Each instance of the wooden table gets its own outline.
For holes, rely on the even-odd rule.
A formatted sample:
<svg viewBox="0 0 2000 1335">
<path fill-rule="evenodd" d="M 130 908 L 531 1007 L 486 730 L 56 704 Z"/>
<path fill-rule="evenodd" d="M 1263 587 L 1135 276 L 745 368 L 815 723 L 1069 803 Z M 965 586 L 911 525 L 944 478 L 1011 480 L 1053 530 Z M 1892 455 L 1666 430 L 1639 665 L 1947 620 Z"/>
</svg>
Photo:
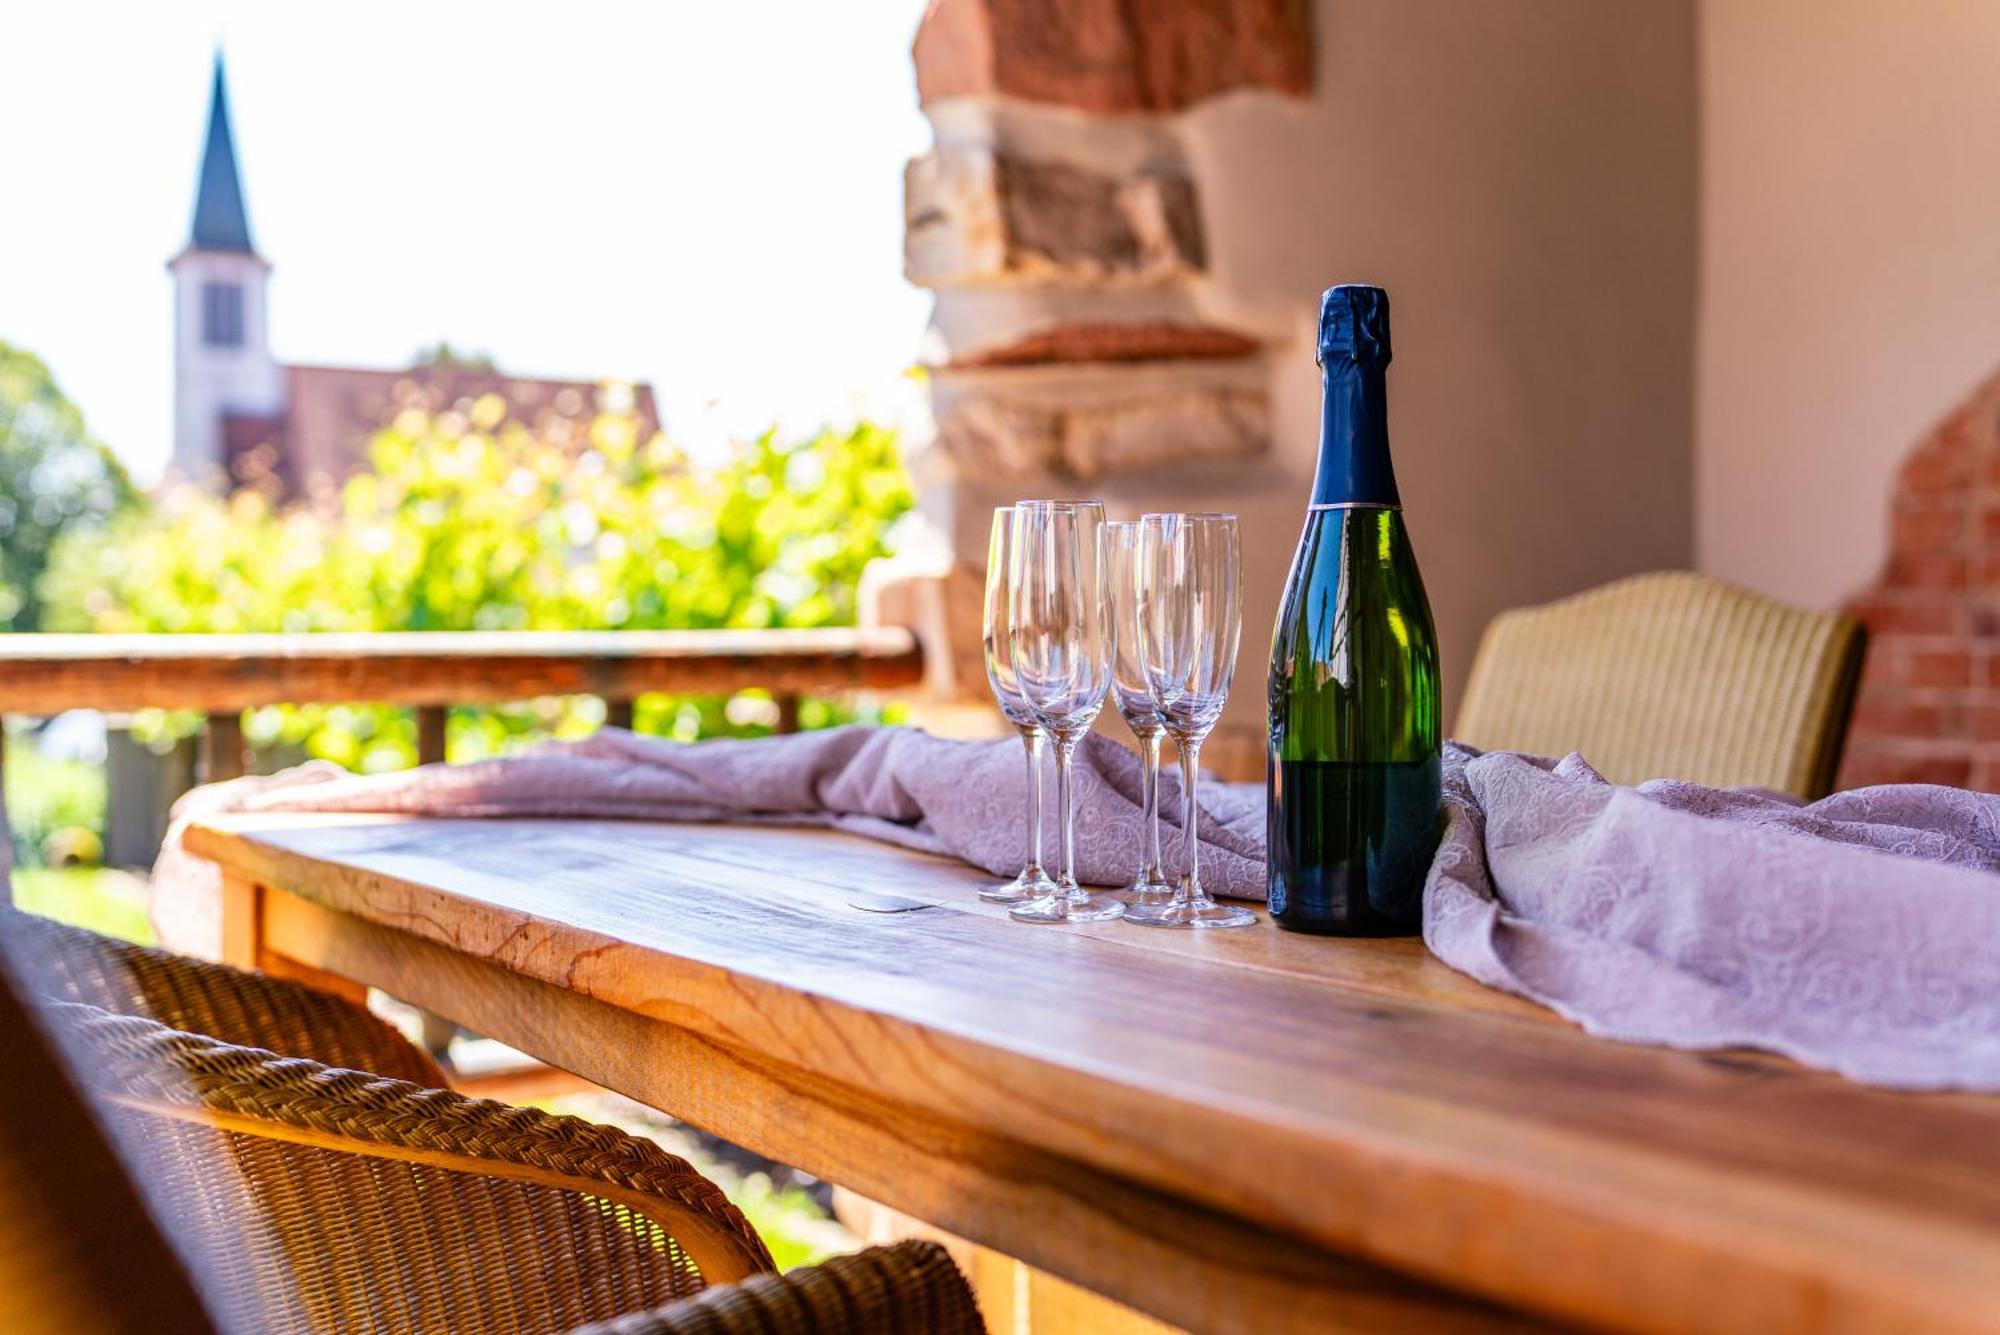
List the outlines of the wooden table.
<svg viewBox="0 0 2000 1335">
<path fill-rule="evenodd" d="M 1870 1331 L 2000 1329 L 2000 1099 L 1875 1092 L 1769 1058 L 1675 1053 L 1595 1041 L 1539 1010 L 1452 975 L 1413 942 L 1325 942 L 1258 927 L 1209 937 L 1106 924 L 1064 929 L 1015 925 L 971 896 L 982 876 L 961 865 L 823 831 L 612 823 L 268 816 L 223 818 L 190 832 L 189 847 L 224 864 L 230 953 L 280 972 L 370 983 L 752 1148 L 1182 1325 L 1202 1330 L 1518 1329 L 1504 1309 L 1633 1331 Z M 938 902 L 898 913 L 883 895 Z"/>
</svg>

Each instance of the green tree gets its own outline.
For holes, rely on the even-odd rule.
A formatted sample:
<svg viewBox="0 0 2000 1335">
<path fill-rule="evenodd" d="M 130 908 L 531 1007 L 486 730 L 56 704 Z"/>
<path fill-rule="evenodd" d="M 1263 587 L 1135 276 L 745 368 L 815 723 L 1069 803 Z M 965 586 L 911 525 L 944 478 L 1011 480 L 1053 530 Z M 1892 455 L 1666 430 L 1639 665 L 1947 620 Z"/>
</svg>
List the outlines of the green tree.
<svg viewBox="0 0 2000 1335">
<path fill-rule="evenodd" d="M 412 362 L 413 367 L 447 367 L 486 371 L 497 370 L 493 357 L 485 351 L 455 348 L 449 341 L 442 340 L 419 349 Z"/>
<path fill-rule="evenodd" d="M 504 399 L 488 394 L 464 412 L 403 414 L 372 442 L 373 470 L 348 479 L 333 506 L 278 507 L 255 491 L 220 500 L 186 489 L 61 546 L 43 583 L 52 630 L 242 632 L 630 629 L 823 626 L 851 623 L 862 565 L 891 549 L 895 524 L 913 502 L 893 432 L 867 424 L 789 442 L 771 433 L 738 445 L 720 466 L 699 469 L 663 434 L 646 439 L 632 416 L 600 415 L 579 441 L 570 433 L 543 435 L 508 417 Z M 252 739 L 289 742 L 352 767 L 394 767 L 414 755 L 409 716 L 396 711 L 344 708 L 260 711 L 250 722 Z M 457 756 L 491 752 L 522 734 L 579 731 L 593 725 L 582 702 L 543 702 L 490 711 L 454 710 L 451 735 Z M 660 697 L 640 701 L 640 727 L 681 737 L 759 730 L 759 711 L 718 701 Z M 831 720 L 826 706 L 812 707 L 807 722 Z"/>
<path fill-rule="evenodd" d="M 103 445 L 89 435 L 81 411 L 63 395 L 44 363 L 32 354 L 0 340 L 0 630 L 39 629 L 44 614 L 37 588 L 59 535 L 99 525 L 132 502 L 135 493 L 124 469 Z"/>
</svg>

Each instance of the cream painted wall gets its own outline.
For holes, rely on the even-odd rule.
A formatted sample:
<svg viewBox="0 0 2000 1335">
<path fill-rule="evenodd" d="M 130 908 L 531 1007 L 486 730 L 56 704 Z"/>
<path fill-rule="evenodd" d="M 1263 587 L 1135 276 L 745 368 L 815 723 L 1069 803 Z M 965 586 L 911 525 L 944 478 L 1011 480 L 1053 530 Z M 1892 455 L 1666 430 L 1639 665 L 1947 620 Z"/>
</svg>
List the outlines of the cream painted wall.
<svg viewBox="0 0 2000 1335">
<path fill-rule="evenodd" d="M 1803 604 L 1832 605 L 1874 575 L 1886 547 L 1888 490 L 1898 461 L 1926 428 L 2000 364 L 2000 2 L 1979 0 L 1702 0 L 1700 27 L 1703 178 L 1696 471 L 1699 561 L 1710 572 Z"/>
<path fill-rule="evenodd" d="M 1211 315 L 1289 339 L 1273 352 L 1277 442 L 1269 458 L 1204 481 L 1203 500 L 1245 516 L 1249 602 L 1233 719 L 1260 718 L 1272 615 L 1306 503 L 1317 436 L 1318 381 L 1311 354 L 1311 319 L 1321 287 L 1337 281 L 1379 281 L 1393 296 L 1397 356 L 1390 373 L 1392 439 L 1401 488 L 1443 642 L 1447 707 L 1453 709 L 1479 633 L 1491 614 L 1643 569 L 1689 565 L 1693 556 L 1691 432 L 1696 191 L 1695 44 L 1692 0 L 1503 0 L 1320 0 L 1318 93 L 1307 107 L 1266 95 L 1232 95 L 1191 112 L 1183 128 L 1210 243 L 1211 278 L 1201 297 Z"/>
</svg>

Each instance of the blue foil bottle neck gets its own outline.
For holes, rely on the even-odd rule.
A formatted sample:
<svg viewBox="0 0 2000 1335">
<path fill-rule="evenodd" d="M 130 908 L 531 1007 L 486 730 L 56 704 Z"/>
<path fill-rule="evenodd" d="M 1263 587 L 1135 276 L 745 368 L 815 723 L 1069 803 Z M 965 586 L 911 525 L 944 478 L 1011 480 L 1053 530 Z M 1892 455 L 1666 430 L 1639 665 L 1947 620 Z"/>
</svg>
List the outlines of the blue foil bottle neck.
<svg viewBox="0 0 2000 1335">
<path fill-rule="evenodd" d="M 1312 503 L 1316 507 L 1401 507 L 1391 462 L 1387 426 L 1385 364 L 1377 361 L 1328 356 L 1322 362 L 1323 384 L 1322 425 Z"/>
</svg>

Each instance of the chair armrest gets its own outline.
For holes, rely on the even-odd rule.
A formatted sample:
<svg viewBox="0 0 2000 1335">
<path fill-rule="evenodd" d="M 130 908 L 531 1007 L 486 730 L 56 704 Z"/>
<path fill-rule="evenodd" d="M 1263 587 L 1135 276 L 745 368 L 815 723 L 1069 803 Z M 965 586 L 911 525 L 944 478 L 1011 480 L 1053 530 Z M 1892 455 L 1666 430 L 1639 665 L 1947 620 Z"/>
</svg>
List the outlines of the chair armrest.
<svg viewBox="0 0 2000 1335">
<path fill-rule="evenodd" d="M 475 1294 L 480 1312 L 458 1311 L 449 1324 L 456 1330 L 558 1329 L 659 1305 L 772 1268 L 770 1255 L 747 1221 L 712 1182 L 653 1143 L 611 1128 L 235 1045 L 75 1004 L 55 1004 L 50 1016 L 91 1063 L 86 1078 L 122 1120 L 140 1125 L 148 1148 L 136 1171 L 155 1174 L 176 1192 L 173 1226 L 196 1233 L 195 1251 L 225 1258 L 232 1291 L 256 1295 L 239 1310 L 311 1310 L 320 1329 L 428 1329 Z M 248 1211 L 267 1236 L 248 1239 L 236 1215 Z M 220 1210 L 212 1200 L 239 1180 L 243 1188 Z"/>
<path fill-rule="evenodd" d="M 53 1000 L 87 1004 L 118 1014 L 150 1018 L 172 1029 L 206 1035 L 226 1043 L 263 1049 L 432 1087 L 444 1087 L 449 1083 L 434 1059 L 377 1016 L 346 1000 L 294 982 L 125 942 L 32 915 L 8 911 L 5 929 L 21 936 L 35 959 L 34 984 Z"/>
<path fill-rule="evenodd" d="M 911 1240 L 833 1259 L 781 1275 L 761 1274 L 731 1285 L 715 1287 L 657 1310 L 632 1314 L 572 1331 L 571 1335 L 792 1335 L 982 1335 L 986 1330 L 971 1288 L 944 1248 L 933 1241 Z"/>
</svg>

